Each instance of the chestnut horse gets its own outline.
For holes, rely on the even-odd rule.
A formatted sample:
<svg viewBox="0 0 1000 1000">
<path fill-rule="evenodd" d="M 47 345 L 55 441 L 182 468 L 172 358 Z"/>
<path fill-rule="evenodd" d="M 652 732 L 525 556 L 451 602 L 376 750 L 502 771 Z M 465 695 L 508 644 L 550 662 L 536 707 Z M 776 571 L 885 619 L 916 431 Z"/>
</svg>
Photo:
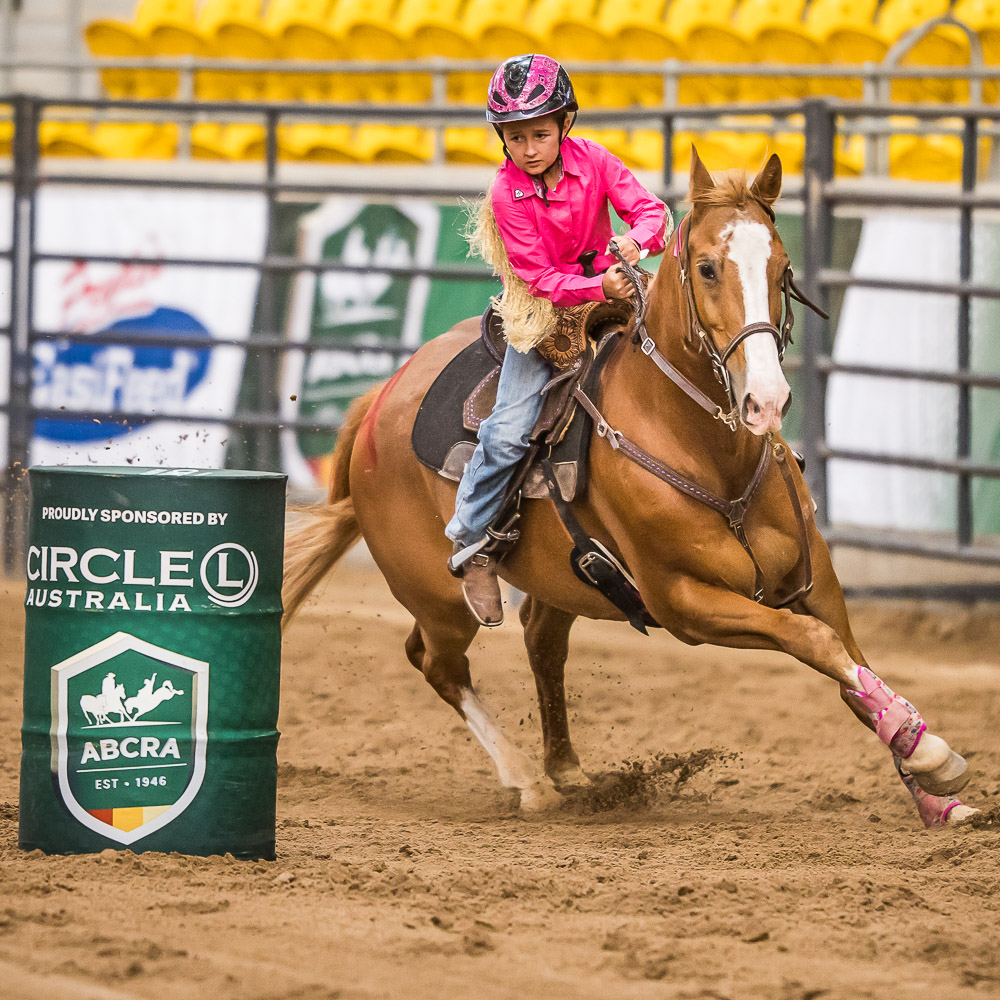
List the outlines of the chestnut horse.
<svg viewBox="0 0 1000 1000">
<path fill-rule="evenodd" d="M 409 660 L 468 726 L 494 760 L 502 785 L 519 788 L 522 811 L 542 810 L 561 801 L 560 791 L 589 783 L 570 740 L 564 690 L 570 628 L 577 617 L 622 621 L 624 614 L 570 570 L 571 541 L 551 501 L 525 501 L 519 543 L 500 565 L 501 576 L 527 595 L 519 611 L 537 688 L 544 740 L 543 767 L 509 740 L 474 688 L 466 654 L 478 628 L 463 600 L 459 582 L 445 568 L 452 547 L 442 531 L 454 508 L 455 485 L 420 464 L 411 450 L 411 432 L 419 405 L 437 374 L 478 335 L 478 321 L 470 318 L 423 346 L 390 380 L 354 402 L 336 445 L 328 502 L 287 543 L 285 588 L 286 623 L 315 584 L 361 536 L 395 596 L 416 621 L 404 647 Z M 815 523 L 807 487 L 793 462 L 787 486 L 773 460 L 767 466 L 745 517 L 746 536 L 759 564 L 764 599 L 754 601 L 755 567 L 725 518 L 611 447 L 614 430 L 590 442 L 588 488 L 572 507 L 583 527 L 629 567 L 652 618 L 685 643 L 782 650 L 835 681 L 848 708 L 886 744 L 927 825 L 963 820 L 974 810 L 946 797 L 966 784 L 965 763 L 944 740 L 926 731 L 918 712 L 871 673 L 852 633 L 839 583 Z M 740 498 L 759 466 L 763 449 L 774 446 L 790 394 L 779 360 L 782 296 L 788 259 L 773 222 L 772 205 L 781 190 L 781 162 L 773 155 L 753 181 L 732 173 L 713 179 L 692 149 L 690 212 L 667 246 L 661 266 L 649 288 L 646 328 L 659 356 L 714 402 L 718 419 L 658 371 L 653 358 L 621 337 L 606 365 L 594 401 L 609 426 L 718 497 Z M 773 606 L 798 590 L 807 564 L 789 490 L 797 492 L 812 561 L 813 588 L 785 610 Z M 713 371 L 699 338 L 715 357 L 726 359 L 726 373 Z"/>
</svg>

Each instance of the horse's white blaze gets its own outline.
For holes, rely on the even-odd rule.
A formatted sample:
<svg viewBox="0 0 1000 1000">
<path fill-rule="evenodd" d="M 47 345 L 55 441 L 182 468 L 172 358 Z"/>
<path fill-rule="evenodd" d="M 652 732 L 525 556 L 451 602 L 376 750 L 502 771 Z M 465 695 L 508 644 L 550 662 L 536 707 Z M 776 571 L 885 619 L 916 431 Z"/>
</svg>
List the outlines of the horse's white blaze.
<svg viewBox="0 0 1000 1000">
<path fill-rule="evenodd" d="M 473 691 L 469 690 L 464 694 L 460 704 L 468 726 L 495 762 L 501 785 L 525 789 L 545 779 L 537 765 L 521 750 L 508 740 L 493 717 Z"/>
<path fill-rule="evenodd" d="M 771 255 L 771 239 L 769 229 L 761 223 L 746 220 L 730 224 L 721 234 L 723 239 L 728 239 L 728 258 L 737 268 L 742 288 L 744 305 L 744 325 L 760 322 L 770 322 L 767 276 L 767 263 Z M 743 343 L 746 361 L 746 392 L 753 396 L 761 408 L 763 417 L 780 421 L 780 413 L 789 392 L 773 338 L 770 333 L 762 332 L 749 336 Z M 769 428 L 762 425 L 761 432 Z"/>
</svg>

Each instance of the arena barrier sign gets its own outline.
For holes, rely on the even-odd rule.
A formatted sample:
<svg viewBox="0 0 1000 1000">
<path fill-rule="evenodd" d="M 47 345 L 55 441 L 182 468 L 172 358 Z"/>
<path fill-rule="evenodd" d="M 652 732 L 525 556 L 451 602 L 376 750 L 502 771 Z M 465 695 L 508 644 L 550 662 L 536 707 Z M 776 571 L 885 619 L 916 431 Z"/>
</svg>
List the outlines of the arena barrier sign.
<svg viewBox="0 0 1000 1000">
<path fill-rule="evenodd" d="M 97 852 L 107 848 L 274 858 L 285 476 L 271 473 L 166 468 L 38 467 L 30 469 L 32 500 L 27 572 L 24 698 L 19 847 L 60 854 Z"/>
</svg>

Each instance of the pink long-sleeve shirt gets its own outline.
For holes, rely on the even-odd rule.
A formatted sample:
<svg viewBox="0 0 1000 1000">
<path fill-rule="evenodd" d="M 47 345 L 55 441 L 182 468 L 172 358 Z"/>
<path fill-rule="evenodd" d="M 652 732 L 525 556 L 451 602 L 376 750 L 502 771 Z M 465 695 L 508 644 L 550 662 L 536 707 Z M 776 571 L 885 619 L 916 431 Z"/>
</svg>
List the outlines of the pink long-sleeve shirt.
<svg viewBox="0 0 1000 1000">
<path fill-rule="evenodd" d="M 624 235 L 634 240 L 640 248 L 655 254 L 664 248 L 666 205 L 643 187 L 621 160 L 595 141 L 569 137 L 561 145 L 563 175 L 554 190 L 547 191 L 548 207 L 536 192 L 532 177 L 507 160 L 498 170 L 492 191 L 492 208 L 514 272 L 525 281 L 533 295 L 550 299 L 556 306 L 565 307 L 591 300 L 604 300 L 602 273 L 586 278 L 577 259 L 585 252 L 598 251 L 593 267 L 600 273 L 617 261 L 604 251 L 613 235 L 608 208 L 609 202 L 630 228 Z"/>
</svg>

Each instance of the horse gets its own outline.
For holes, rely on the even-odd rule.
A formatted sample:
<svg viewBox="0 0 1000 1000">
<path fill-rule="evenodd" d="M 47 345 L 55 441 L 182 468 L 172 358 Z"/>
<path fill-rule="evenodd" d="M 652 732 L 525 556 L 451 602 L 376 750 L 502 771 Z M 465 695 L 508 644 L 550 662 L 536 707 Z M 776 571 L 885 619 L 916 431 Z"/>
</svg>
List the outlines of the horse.
<svg viewBox="0 0 1000 1000">
<path fill-rule="evenodd" d="M 629 569 L 652 619 L 685 643 L 783 651 L 837 683 L 842 701 L 886 746 L 926 826 L 966 821 L 975 810 L 950 797 L 969 781 L 965 762 L 944 739 L 928 731 L 918 711 L 872 672 L 852 632 L 843 596 L 801 472 L 794 462 L 765 461 L 769 447 L 778 459 L 786 449 L 779 430 L 791 396 L 778 357 L 790 328 L 789 288 L 794 288 L 788 258 L 774 224 L 773 205 L 781 190 L 781 160 L 773 154 L 752 181 L 735 171 L 712 177 L 692 147 L 688 213 L 672 235 L 649 291 L 640 350 L 624 335 L 611 354 L 591 404 L 597 432 L 590 441 L 588 486 L 571 507 L 583 528 Z M 389 380 L 362 396 L 349 408 L 335 448 L 327 500 L 287 540 L 283 627 L 319 581 L 362 536 L 394 596 L 415 619 L 404 652 L 441 698 L 455 710 L 493 759 L 501 784 L 519 790 L 522 814 L 559 807 L 564 794 L 591 783 L 571 742 L 563 684 L 570 631 L 576 617 L 621 621 L 626 615 L 570 570 L 572 542 L 551 501 L 524 502 L 518 543 L 500 564 L 501 577 L 526 595 L 519 612 L 539 700 L 544 750 L 540 765 L 507 737 L 473 685 L 467 651 L 478 629 L 446 564 L 452 547 L 442 531 L 454 508 L 455 485 L 420 464 L 411 449 L 411 430 L 424 393 L 448 362 L 478 335 L 478 321 L 470 318 L 425 344 Z M 738 524 L 656 471 L 666 468 L 713 498 L 737 498 Z M 802 725 L 809 726 L 809 708 L 794 709 Z"/>
<path fill-rule="evenodd" d="M 132 716 L 133 721 L 155 709 L 162 702 L 184 694 L 183 690 L 175 689 L 170 679 L 163 681 L 159 689 L 153 691 L 156 673 L 151 678 L 147 678 L 143 685 L 134 697 L 128 699 L 125 704 Z"/>
<path fill-rule="evenodd" d="M 119 723 L 123 723 L 129 717 L 129 712 L 123 702 L 125 695 L 125 689 L 123 684 L 119 684 L 112 690 L 113 698 L 109 699 L 105 694 L 97 695 L 83 695 L 80 699 L 80 707 L 84 714 L 88 724 L 112 724 L 109 715 L 113 712 L 120 715 Z M 93 722 L 90 716 L 94 717 Z"/>
</svg>

